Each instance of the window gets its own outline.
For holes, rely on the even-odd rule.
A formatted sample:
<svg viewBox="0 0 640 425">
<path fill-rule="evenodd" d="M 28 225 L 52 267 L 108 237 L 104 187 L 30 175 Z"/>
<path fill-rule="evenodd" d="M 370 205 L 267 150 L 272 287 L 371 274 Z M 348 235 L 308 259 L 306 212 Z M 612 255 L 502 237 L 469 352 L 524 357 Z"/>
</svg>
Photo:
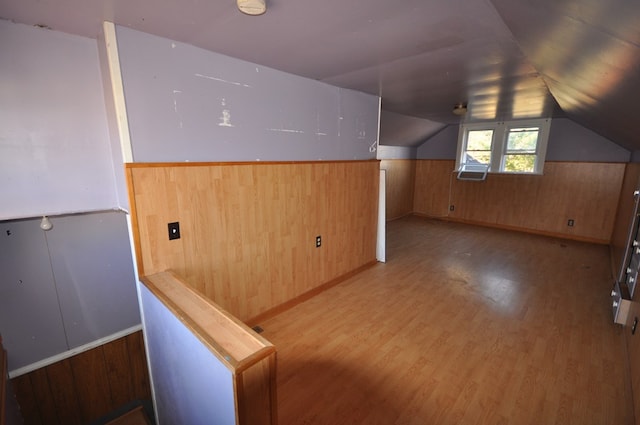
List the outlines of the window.
<svg viewBox="0 0 640 425">
<path fill-rule="evenodd" d="M 509 122 L 466 124 L 461 125 L 459 136 L 458 153 L 456 168 L 460 171 L 476 168 L 484 165 L 492 173 L 542 174 L 550 124 L 550 119 L 514 121 Z"/>
<path fill-rule="evenodd" d="M 467 135 L 467 144 L 464 153 L 464 164 L 471 165 L 490 165 L 491 159 L 491 154 L 493 142 L 493 130 L 489 129 L 490 130 L 470 130 Z"/>
<path fill-rule="evenodd" d="M 506 172 L 516 172 L 533 173 L 535 170 L 535 165 L 537 157 L 537 151 L 539 132 L 539 127 L 527 127 L 523 128 L 513 128 L 509 129 L 506 138 L 505 152 L 502 158 L 501 171 Z"/>
</svg>

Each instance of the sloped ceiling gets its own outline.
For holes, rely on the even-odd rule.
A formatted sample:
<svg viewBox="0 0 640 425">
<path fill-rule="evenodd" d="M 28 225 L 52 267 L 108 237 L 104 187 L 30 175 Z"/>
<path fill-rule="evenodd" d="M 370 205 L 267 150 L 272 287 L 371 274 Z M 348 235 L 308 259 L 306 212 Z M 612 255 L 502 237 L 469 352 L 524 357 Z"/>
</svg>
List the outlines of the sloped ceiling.
<svg viewBox="0 0 640 425">
<path fill-rule="evenodd" d="M 494 4 L 530 62 L 540 74 L 550 92 L 564 112 L 569 118 L 631 150 L 637 150 L 640 146 L 638 115 L 634 108 L 635 100 L 634 96 L 640 94 L 640 1 L 598 1 L 594 0 L 566 1 L 543 0 L 534 2 L 513 2 L 509 0 L 492 0 Z"/>
<path fill-rule="evenodd" d="M 640 3 L 635 0 L 543 0 L 534 2 L 530 0 L 361 0 L 354 2 L 339 0 L 268 0 L 268 13 L 257 17 L 244 16 L 237 10 L 234 0 L 127 0 L 0 0 L 0 17 L 17 22 L 95 38 L 104 20 L 320 81 L 381 96 L 383 108 L 381 131 L 390 144 L 412 146 L 420 144 L 425 138 L 414 133 L 423 127 L 425 137 L 436 127 L 458 123 L 460 118 L 450 113 L 455 103 L 468 103 L 466 120 L 503 119 L 565 116 L 631 150 L 640 149 L 640 121 L 636 120 L 631 97 L 640 90 Z M 428 120 L 419 124 L 407 139 L 384 129 L 399 128 L 397 114 Z"/>
</svg>

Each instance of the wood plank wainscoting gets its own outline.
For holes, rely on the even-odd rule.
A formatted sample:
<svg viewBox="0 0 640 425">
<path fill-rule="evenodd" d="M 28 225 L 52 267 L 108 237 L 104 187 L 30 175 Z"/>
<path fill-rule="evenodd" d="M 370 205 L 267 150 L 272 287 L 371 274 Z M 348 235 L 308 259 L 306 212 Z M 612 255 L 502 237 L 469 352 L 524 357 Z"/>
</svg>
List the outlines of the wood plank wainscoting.
<svg viewBox="0 0 640 425">
<path fill-rule="evenodd" d="M 451 187 L 451 182 L 454 177 L 453 172 L 455 165 L 455 161 L 449 160 L 416 160 L 416 172 L 413 211 L 414 213 L 434 218 L 445 218 L 449 215 L 449 211 Z"/>
<path fill-rule="evenodd" d="M 380 164 L 380 168 L 386 171 L 386 217 L 387 221 L 399 218 L 412 213 L 413 209 L 414 188 L 416 171 L 416 160 L 400 159 L 402 160 L 381 160 Z"/>
<path fill-rule="evenodd" d="M 117 409 L 137 400 L 151 400 L 151 395 L 142 332 L 138 331 L 127 336 L 26 374 L 13 378 L 12 382 L 24 421 L 25 425 L 82 425 L 90 423 Z"/>
<path fill-rule="evenodd" d="M 453 176 L 454 161 L 417 160 L 414 201 L 414 213 L 430 217 L 444 217 L 450 220 L 510 229 L 605 244 L 610 242 L 615 220 L 619 197 L 625 171 L 625 163 L 545 162 L 544 175 L 489 174 L 485 182 L 460 181 Z M 573 226 L 568 225 L 568 220 L 573 220 Z"/>
<path fill-rule="evenodd" d="M 379 162 L 374 161 L 350 161 L 271 163 L 209 163 L 127 164 L 128 181 L 139 273 L 143 276 L 171 269 L 194 288 L 241 320 L 247 322 L 303 295 L 309 293 L 354 271 L 375 263 Z M 181 238 L 169 241 L 167 224 L 179 221 Z M 321 247 L 316 247 L 316 236 L 321 236 Z"/>
</svg>

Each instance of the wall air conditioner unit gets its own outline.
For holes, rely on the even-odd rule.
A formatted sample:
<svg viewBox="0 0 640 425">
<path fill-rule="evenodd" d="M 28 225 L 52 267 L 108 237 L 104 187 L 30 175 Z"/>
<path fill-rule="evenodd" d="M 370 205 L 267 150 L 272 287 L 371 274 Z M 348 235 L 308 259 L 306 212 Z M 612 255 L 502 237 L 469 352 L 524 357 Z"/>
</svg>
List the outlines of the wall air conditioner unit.
<svg viewBox="0 0 640 425">
<path fill-rule="evenodd" d="M 458 180 L 481 181 L 487 180 L 486 179 L 489 167 L 489 165 L 485 164 L 462 164 L 458 172 L 457 177 Z"/>
</svg>

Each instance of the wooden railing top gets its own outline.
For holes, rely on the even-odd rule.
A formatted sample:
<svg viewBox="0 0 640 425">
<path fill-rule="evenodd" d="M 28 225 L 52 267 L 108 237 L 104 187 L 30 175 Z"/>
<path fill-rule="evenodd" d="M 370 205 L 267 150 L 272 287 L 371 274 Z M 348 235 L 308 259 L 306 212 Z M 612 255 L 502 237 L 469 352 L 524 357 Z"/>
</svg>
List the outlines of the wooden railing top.
<svg viewBox="0 0 640 425">
<path fill-rule="evenodd" d="M 263 338 L 238 319 L 204 296 L 196 291 L 177 275 L 170 270 L 140 278 L 144 284 L 174 315 L 224 363 L 234 372 L 240 372 L 250 366 L 274 352 L 275 348 L 270 342 Z"/>
</svg>

